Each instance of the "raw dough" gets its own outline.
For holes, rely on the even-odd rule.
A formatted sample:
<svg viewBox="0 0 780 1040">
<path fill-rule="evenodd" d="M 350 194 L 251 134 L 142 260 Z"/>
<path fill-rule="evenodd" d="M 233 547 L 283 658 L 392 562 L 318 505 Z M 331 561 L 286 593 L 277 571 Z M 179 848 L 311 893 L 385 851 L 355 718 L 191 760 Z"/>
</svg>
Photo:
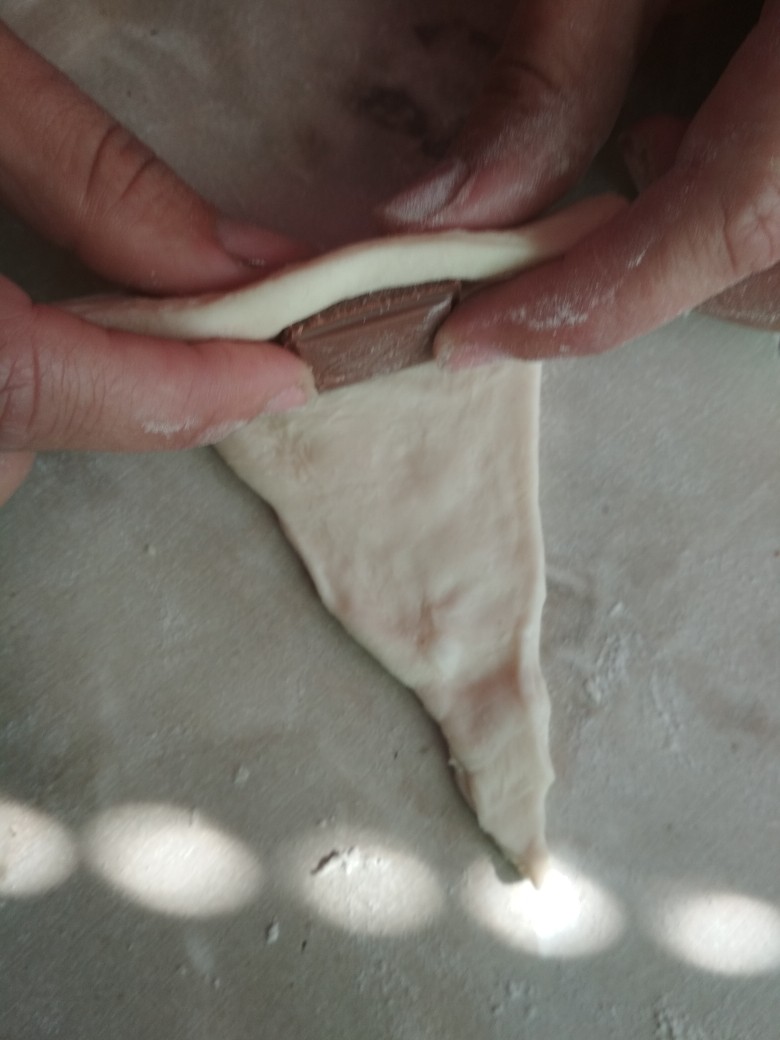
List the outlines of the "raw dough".
<svg viewBox="0 0 780 1040">
<path fill-rule="evenodd" d="M 301 412 L 261 417 L 218 446 L 232 468 L 275 508 L 289 538 L 303 557 L 326 607 L 400 680 L 414 689 L 447 738 L 457 779 L 480 822 L 524 873 L 537 877 L 544 859 L 544 797 L 553 777 L 547 745 L 549 705 L 539 663 L 540 620 L 544 596 L 544 564 L 537 488 L 539 367 L 512 361 L 482 369 L 447 375 L 432 363 L 323 395 Z"/>
<path fill-rule="evenodd" d="M 540 619 L 545 592 L 543 550 L 538 504 L 538 415 L 540 374 L 537 366 L 511 361 L 450 375 L 431 363 L 322 395 L 302 411 L 260 417 L 222 443 L 218 449 L 238 474 L 274 506 L 288 535 L 304 559 L 325 604 L 393 674 L 414 689 L 447 738 L 458 784 L 477 814 L 480 824 L 525 874 L 538 879 L 544 860 L 544 799 L 553 776 L 548 749 L 549 703 L 539 664 Z M 84 316 L 114 327 L 171 336 L 271 338 L 288 325 L 338 301 L 373 290 L 447 278 L 477 279 L 497 276 L 557 254 L 614 213 L 621 201 L 607 197 L 589 200 L 518 232 L 481 233 L 451 232 L 383 240 L 355 246 L 283 272 L 239 292 L 192 300 L 87 300 L 73 305 Z"/>
<path fill-rule="evenodd" d="M 99 324 L 141 333 L 197 340 L 219 337 L 255 340 L 274 338 L 286 327 L 340 301 L 377 290 L 448 279 L 481 280 L 500 276 L 557 256 L 610 217 L 626 203 L 616 195 L 593 197 L 517 231 L 493 232 L 456 231 L 384 238 L 349 246 L 312 261 L 280 270 L 259 282 L 237 291 L 187 298 L 155 299 L 151 298 L 93 297 L 71 302 L 70 309 Z"/>
</svg>

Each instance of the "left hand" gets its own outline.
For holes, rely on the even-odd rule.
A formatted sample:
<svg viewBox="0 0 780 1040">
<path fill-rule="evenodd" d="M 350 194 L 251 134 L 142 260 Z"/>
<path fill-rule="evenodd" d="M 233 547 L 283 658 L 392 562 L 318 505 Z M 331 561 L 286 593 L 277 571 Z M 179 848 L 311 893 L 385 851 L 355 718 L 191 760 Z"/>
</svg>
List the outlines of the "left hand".
<svg viewBox="0 0 780 1040">
<path fill-rule="evenodd" d="M 301 257 L 302 246 L 273 232 L 222 217 L 134 137 L 0 23 L 0 68 L 10 86 L 0 101 L 0 200 L 48 238 L 69 248 L 94 270 L 115 281 L 145 292 L 176 294 L 225 289 L 255 280 L 260 273 Z M 311 374 L 302 361 L 277 345 L 215 340 L 191 343 L 105 330 L 58 306 L 33 303 L 19 287 L 0 276 L 0 505 L 21 485 L 38 450 L 136 451 L 184 448 L 214 442 L 264 410 L 282 410 L 302 403 L 314 392 Z"/>
<path fill-rule="evenodd" d="M 740 47 L 690 125 L 652 122 L 638 129 L 634 151 L 644 152 L 640 181 L 651 180 L 631 206 L 579 243 L 564 257 L 479 294 L 457 308 L 437 337 L 437 353 L 455 367 L 478 363 L 500 353 L 532 358 L 597 353 L 640 335 L 728 290 L 711 308 L 763 326 L 778 327 L 780 309 L 780 133 L 780 0 L 765 0 L 759 22 Z M 670 4 L 643 0 L 526 0 L 515 20 L 487 91 L 465 129 L 448 164 L 386 206 L 383 217 L 396 228 L 482 227 L 517 223 L 553 201 L 578 180 L 614 126 L 643 41 Z"/>
</svg>

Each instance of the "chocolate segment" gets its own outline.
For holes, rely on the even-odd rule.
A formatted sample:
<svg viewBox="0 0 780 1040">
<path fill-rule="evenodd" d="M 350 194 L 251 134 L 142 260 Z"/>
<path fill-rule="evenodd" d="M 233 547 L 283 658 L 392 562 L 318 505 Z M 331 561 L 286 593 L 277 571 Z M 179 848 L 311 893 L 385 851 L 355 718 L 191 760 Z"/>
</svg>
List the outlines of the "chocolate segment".
<svg viewBox="0 0 780 1040">
<path fill-rule="evenodd" d="M 279 337 L 279 342 L 295 352 L 311 367 L 318 390 L 332 389 L 363 381 L 376 375 L 387 374 L 430 360 L 432 343 L 436 332 L 459 298 L 462 283 L 452 280 L 378 291 L 341 302 L 285 329 Z"/>
</svg>

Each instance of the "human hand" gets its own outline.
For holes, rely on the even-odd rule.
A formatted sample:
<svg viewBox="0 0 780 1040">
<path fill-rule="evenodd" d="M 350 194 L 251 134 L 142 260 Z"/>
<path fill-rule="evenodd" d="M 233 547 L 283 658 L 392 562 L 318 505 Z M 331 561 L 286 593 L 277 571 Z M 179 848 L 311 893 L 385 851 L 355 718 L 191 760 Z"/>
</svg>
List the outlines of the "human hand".
<svg viewBox="0 0 780 1040">
<path fill-rule="evenodd" d="M 145 292 L 175 294 L 221 289 L 256 279 L 262 271 L 301 257 L 303 247 L 272 232 L 222 218 L 132 136 L 0 23 L 0 68 L 13 89 L 5 92 L 0 109 L 0 199 L 42 234 L 69 249 L 94 270 L 109 278 Z M 104 330 L 58 307 L 33 304 L 22 290 L 0 276 L 0 503 L 9 497 L 26 476 L 36 450 L 70 448 L 114 451 L 183 448 L 215 441 L 264 410 L 282 410 L 302 403 L 314 392 L 309 370 L 289 352 L 275 346 L 223 341 L 190 344 Z"/>
<path fill-rule="evenodd" d="M 475 364 L 504 353 L 532 358 L 598 352 L 640 335 L 713 297 L 712 311 L 774 328 L 780 321 L 780 171 L 780 1 L 765 0 L 759 24 L 741 44 L 718 83 L 689 125 L 669 120 L 648 121 L 629 136 L 629 161 L 643 189 L 633 204 L 575 246 L 565 257 L 476 295 L 457 308 L 438 335 L 435 347 L 439 357 L 454 367 Z M 519 222 L 549 203 L 578 180 L 614 125 L 642 43 L 670 2 L 646 0 L 526 0 L 517 15 L 484 96 L 455 145 L 452 158 L 420 184 L 393 200 L 382 213 L 394 228 L 481 227 Z"/>
</svg>

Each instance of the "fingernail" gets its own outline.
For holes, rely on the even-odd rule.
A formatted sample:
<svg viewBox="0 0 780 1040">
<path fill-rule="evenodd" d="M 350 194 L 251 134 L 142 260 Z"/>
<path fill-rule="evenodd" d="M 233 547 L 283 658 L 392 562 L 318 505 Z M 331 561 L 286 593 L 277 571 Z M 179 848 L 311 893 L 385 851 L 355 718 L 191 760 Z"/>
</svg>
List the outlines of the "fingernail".
<svg viewBox="0 0 780 1040">
<path fill-rule="evenodd" d="M 456 196 L 469 177 L 469 168 L 463 160 L 457 159 L 448 162 L 436 168 L 413 187 L 399 194 L 379 209 L 383 218 L 392 224 L 411 225 L 420 224 L 429 220 L 446 207 Z"/>
<path fill-rule="evenodd" d="M 263 408 L 263 414 L 284 413 L 301 407 L 309 402 L 316 392 L 298 384 L 294 384 L 285 388 L 267 401 Z"/>
<path fill-rule="evenodd" d="M 276 267 L 306 258 L 312 254 L 310 248 L 303 244 L 251 223 L 240 221 L 225 217 L 219 217 L 215 226 L 217 238 L 227 253 L 242 263 L 257 268 Z"/>
</svg>

